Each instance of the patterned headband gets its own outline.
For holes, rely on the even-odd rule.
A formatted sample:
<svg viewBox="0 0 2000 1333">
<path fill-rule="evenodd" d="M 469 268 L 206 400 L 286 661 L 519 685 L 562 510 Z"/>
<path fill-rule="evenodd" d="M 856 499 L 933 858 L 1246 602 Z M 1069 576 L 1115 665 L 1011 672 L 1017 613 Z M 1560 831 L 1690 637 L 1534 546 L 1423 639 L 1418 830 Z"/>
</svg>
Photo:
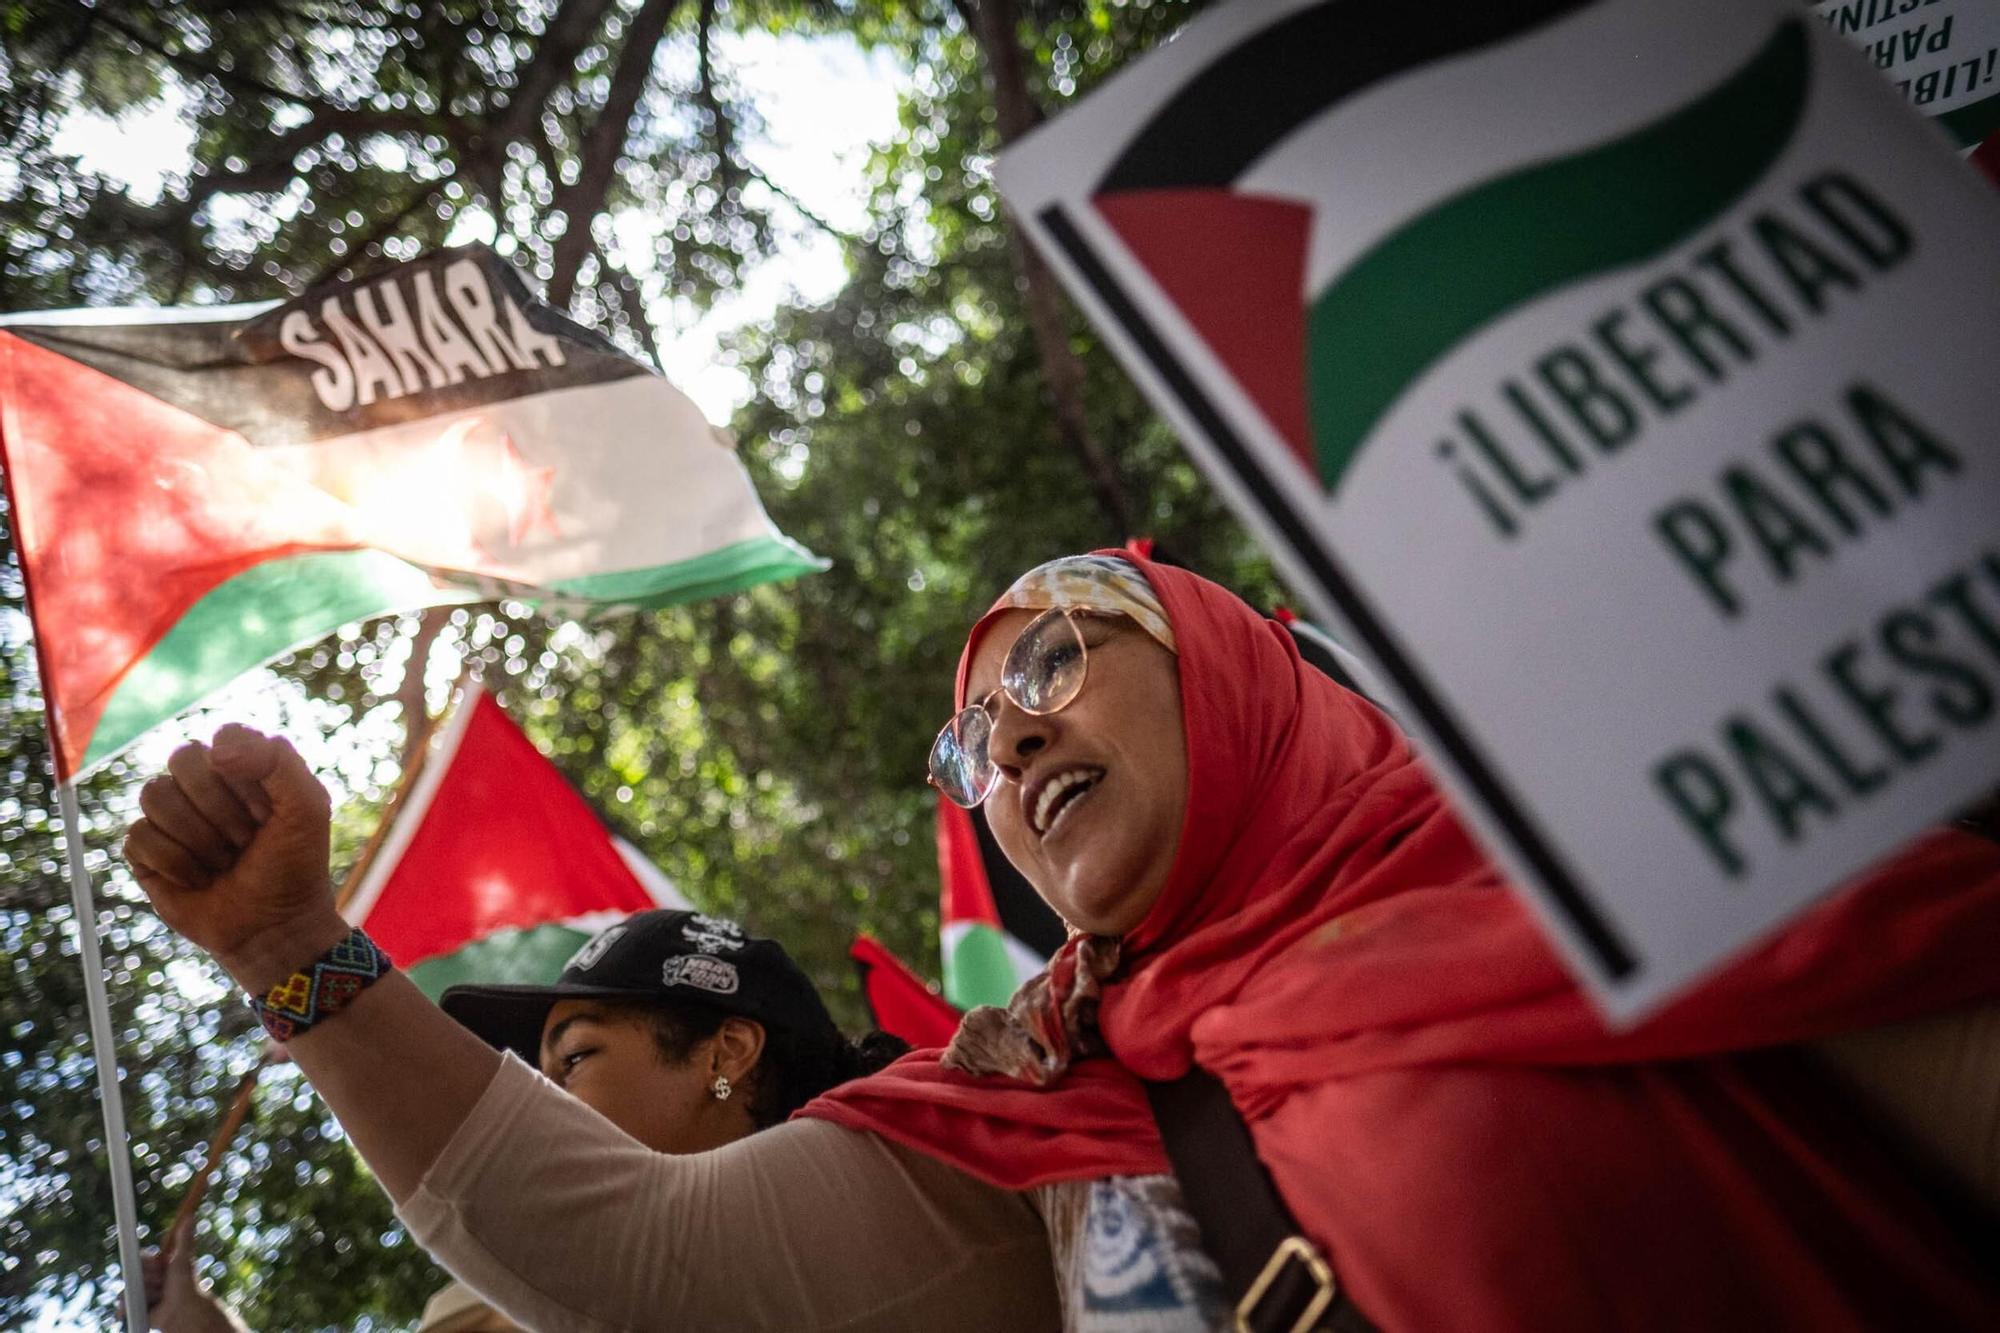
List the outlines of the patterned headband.
<svg viewBox="0 0 2000 1333">
<path fill-rule="evenodd" d="M 1165 649 L 1178 654 L 1174 633 L 1158 597 L 1139 569 L 1120 557 L 1101 555 L 1076 555 L 1046 562 L 1018 578 L 1000 600 L 1000 605 L 1030 610 L 1081 607 L 1123 614 L 1131 618 Z"/>
</svg>

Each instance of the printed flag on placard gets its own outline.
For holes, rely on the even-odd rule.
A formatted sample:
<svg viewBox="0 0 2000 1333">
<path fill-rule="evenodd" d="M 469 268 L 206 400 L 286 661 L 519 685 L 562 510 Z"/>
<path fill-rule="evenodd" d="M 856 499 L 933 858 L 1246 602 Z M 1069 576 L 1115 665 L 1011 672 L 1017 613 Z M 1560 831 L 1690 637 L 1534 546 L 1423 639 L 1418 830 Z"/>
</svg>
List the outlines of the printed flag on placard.
<svg viewBox="0 0 2000 1333">
<path fill-rule="evenodd" d="M 962 1016 L 959 1010 L 932 989 L 917 973 L 874 937 L 858 935 L 850 947 L 850 957 L 860 973 L 864 996 L 876 1027 L 919 1048 L 941 1047 L 949 1043 Z"/>
<path fill-rule="evenodd" d="M 773 527 L 730 446 L 683 393 L 614 346 L 533 299 L 513 271 L 484 249 L 445 251 L 363 281 L 321 288 L 291 303 L 199 309 L 85 310 L 0 317 L 0 445 L 64 777 L 86 770 L 238 675 L 352 621 L 407 609 L 508 596 L 563 606 L 656 606 L 714 596 L 824 567 Z"/>
<path fill-rule="evenodd" d="M 568 958 L 596 932 L 634 912 L 659 907 L 690 908 L 688 901 L 638 850 L 611 830 L 488 695 L 473 690 L 459 704 L 437 739 L 385 841 L 345 910 L 431 998 L 460 982 L 553 982 Z"/>
<path fill-rule="evenodd" d="M 1421 201 L 1423 183 L 1372 182 L 1374 205 L 1346 199 L 1358 186 L 1317 170 L 1329 147 L 1356 133 L 1341 112 L 1349 100 L 1402 74 L 1526 33 L 1581 6 L 1574 0 L 1525 0 L 1441 19 L 1412 10 L 1396 41 L 1361 51 L 1343 37 L 1352 20 L 1339 4 L 1310 4 L 1232 49 L 1185 85 L 1129 143 L 1097 184 L 1096 209 L 1246 391 L 1302 464 L 1332 493 L 1403 388 L 1479 328 L 1544 292 L 1650 257 L 1715 218 L 1762 178 L 1793 138 L 1806 99 L 1808 64 L 1802 23 L 1785 24 L 1699 97 L 1633 126 L 1609 142 L 1545 146 L 1520 168 L 1401 218 L 1359 251 L 1334 230 L 1346 212 L 1393 214 Z M 1701 171 L 1669 176 L 1656 170 L 1660 159 L 1702 162 Z M 1235 133 L 1198 132 L 1225 121 Z"/>
<path fill-rule="evenodd" d="M 962 1010 L 985 1004 L 1004 1006 L 1020 984 L 1040 972 L 1064 938 L 1063 924 L 999 850 L 980 810 L 966 811 L 940 796 L 938 803 L 938 848 L 941 889 L 941 949 L 945 997 Z"/>
<path fill-rule="evenodd" d="M 1008 204 L 1316 616 L 1345 635 L 1387 682 L 1396 711 L 1608 1016 L 1631 1022 L 1994 782 L 1996 709 L 1962 709 L 1933 687 L 1942 676 L 1994 695 L 1997 473 L 1978 464 L 1995 412 L 1997 198 L 1905 100 L 1809 12 L 1788 0 L 1518 0 L 1476 5 L 1357 6 L 1333 0 L 1265 0 L 1214 8 L 1002 156 L 994 173 Z M 1941 57 L 1975 29 L 1942 0 L 1933 6 L 1839 5 L 1896 53 Z M 1976 41 L 1936 86 L 1981 104 L 1985 41 Z M 1918 721 L 1892 735 L 1883 698 Z"/>
</svg>

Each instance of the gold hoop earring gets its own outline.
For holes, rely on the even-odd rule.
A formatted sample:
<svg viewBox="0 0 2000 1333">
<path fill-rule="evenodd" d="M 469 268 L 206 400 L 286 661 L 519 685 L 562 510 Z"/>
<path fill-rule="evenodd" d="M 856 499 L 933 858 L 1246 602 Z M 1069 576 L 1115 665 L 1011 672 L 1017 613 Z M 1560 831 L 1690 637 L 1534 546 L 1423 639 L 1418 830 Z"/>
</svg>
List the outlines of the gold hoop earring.
<svg viewBox="0 0 2000 1333">
<path fill-rule="evenodd" d="M 726 1075 L 717 1074 L 712 1085 L 712 1094 L 717 1101 L 726 1102 L 731 1096 L 733 1092 L 733 1085 Z"/>
</svg>

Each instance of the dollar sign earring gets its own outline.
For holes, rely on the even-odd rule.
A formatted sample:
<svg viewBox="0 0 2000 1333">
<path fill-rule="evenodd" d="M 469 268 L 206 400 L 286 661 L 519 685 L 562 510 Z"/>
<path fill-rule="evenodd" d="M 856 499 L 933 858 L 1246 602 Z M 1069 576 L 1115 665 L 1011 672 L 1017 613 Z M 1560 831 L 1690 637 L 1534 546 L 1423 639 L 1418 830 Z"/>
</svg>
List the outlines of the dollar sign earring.
<svg viewBox="0 0 2000 1333">
<path fill-rule="evenodd" d="M 712 1085 L 712 1093 L 716 1100 L 725 1102 L 732 1096 L 733 1086 L 727 1076 L 718 1074 Z"/>
</svg>

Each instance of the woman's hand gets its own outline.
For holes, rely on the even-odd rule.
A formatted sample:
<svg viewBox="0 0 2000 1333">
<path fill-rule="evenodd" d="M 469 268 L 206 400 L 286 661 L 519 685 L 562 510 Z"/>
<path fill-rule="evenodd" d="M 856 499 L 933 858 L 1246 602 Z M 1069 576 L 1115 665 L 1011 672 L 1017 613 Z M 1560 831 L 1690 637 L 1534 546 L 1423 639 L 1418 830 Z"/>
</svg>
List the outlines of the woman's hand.
<svg viewBox="0 0 2000 1333">
<path fill-rule="evenodd" d="M 142 1259 L 144 1286 L 151 1327 L 164 1333 L 242 1333 L 242 1324 L 195 1278 L 193 1246 L 194 1218 L 191 1214 L 168 1236 L 165 1250 L 148 1250 Z"/>
<path fill-rule="evenodd" d="M 171 755 L 166 773 L 145 784 L 139 799 L 143 817 L 128 830 L 124 848 L 138 882 L 167 926 L 209 953 L 249 992 L 265 991 L 344 936 L 347 929 L 335 910 L 329 868 L 330 798 L 288 741 L 233 724 L 221 728 L 210 745 L 188 744 Z"/>
</svg>

